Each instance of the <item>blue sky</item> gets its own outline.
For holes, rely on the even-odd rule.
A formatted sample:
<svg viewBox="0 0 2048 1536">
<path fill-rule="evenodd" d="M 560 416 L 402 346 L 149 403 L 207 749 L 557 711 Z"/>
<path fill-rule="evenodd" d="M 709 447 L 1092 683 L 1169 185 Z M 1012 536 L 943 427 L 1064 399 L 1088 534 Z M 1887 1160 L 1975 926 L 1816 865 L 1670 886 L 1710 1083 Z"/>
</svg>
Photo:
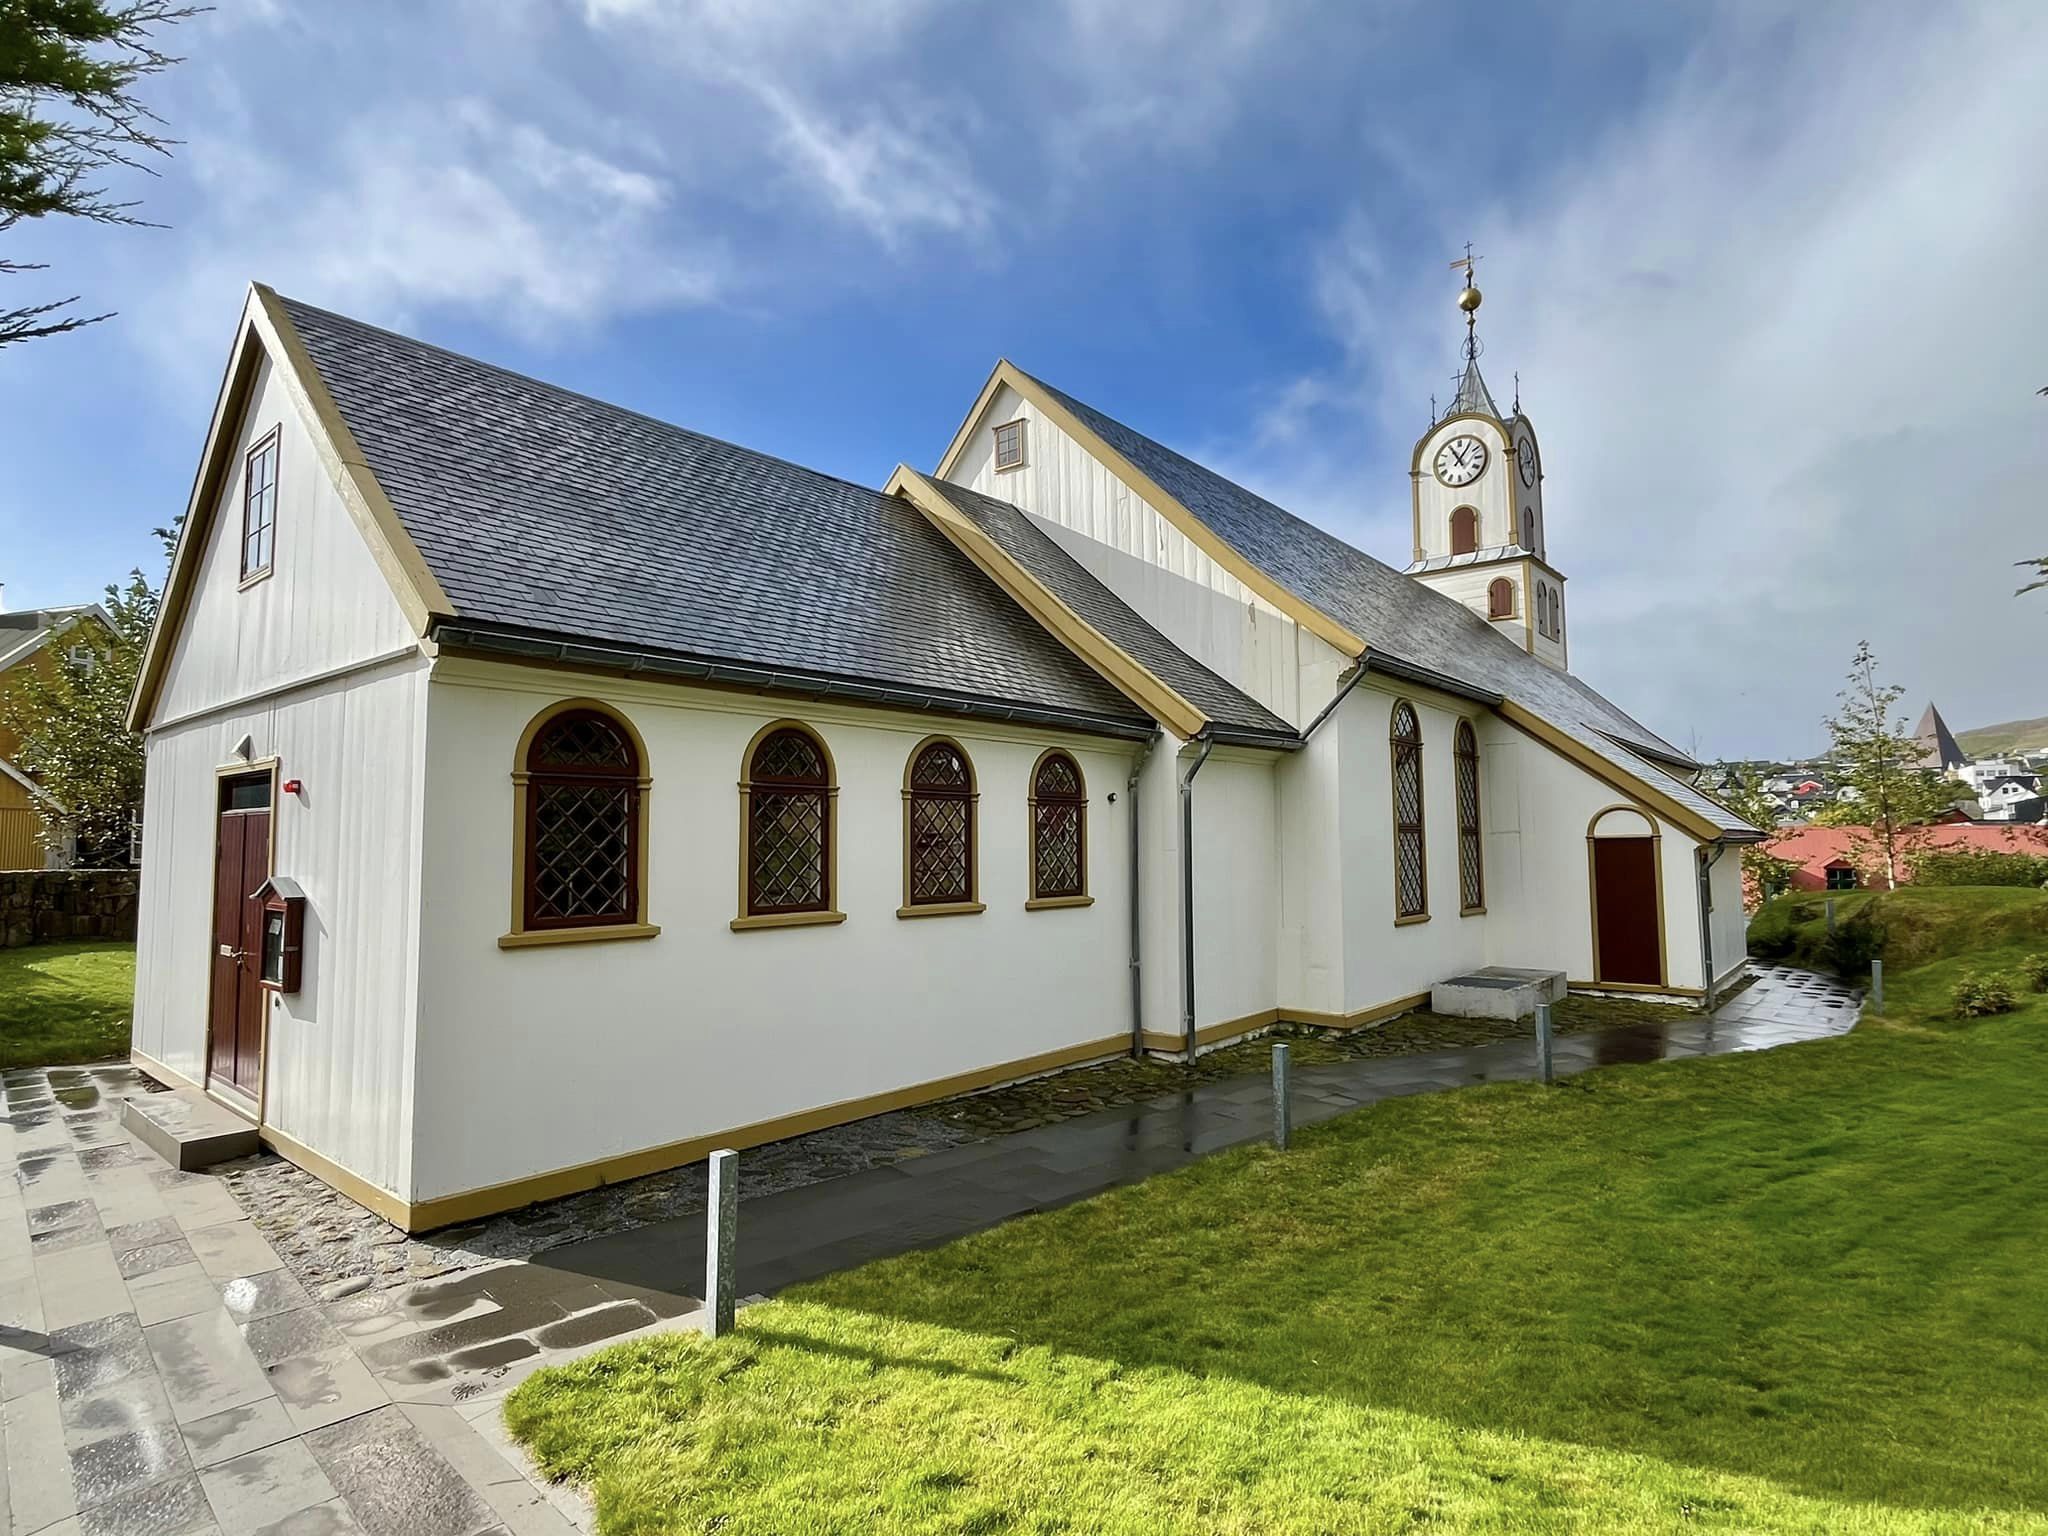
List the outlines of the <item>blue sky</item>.
<svg viewBox="0 0 2048 1536">
<path fill-rule="evenodd" d="M 2012 598 L 2014 559 L 2048 550 L 2048 291 L 2036 279 L 2048 238 L 2048 11 L 2033 6 L 1238 4 L 1097 0 L 991 7 L 927 0 L 751 5 L 739 0 L 446 0 L 434 5 L 229 0 L 174 35 L 187 61 L 152 90 L 182 148 L 161 177 L 124 184 L 167 229 L 18 228 L 7 254 L 53 264 L 9 293 L 77 292 L 120 317 L 78 335 L 0 351 L 0 575 L 10 607 L 80 599 L 154 554 L 147 530 L 181 511 L 244 286 L 248 279 L 871 485 L 902 459 L 928 468 L 1001 354 L 1390 560 L 1406 554 L 1408 450 L 1457 364 L 1450 259 L 1469 238 L 1480 249 L 1488 378 L 1504 398 L 1516 371 L 1545 444 L 1551 554 L 1570 578 L 1574 669 L 1674 740 L 1708 755 L 1811 751 L 1855 641 L 1868 636 L 1916 709 L 1932 695 L 1956 727 L 2048 711 L 2048 601 Z"/>
</svg>

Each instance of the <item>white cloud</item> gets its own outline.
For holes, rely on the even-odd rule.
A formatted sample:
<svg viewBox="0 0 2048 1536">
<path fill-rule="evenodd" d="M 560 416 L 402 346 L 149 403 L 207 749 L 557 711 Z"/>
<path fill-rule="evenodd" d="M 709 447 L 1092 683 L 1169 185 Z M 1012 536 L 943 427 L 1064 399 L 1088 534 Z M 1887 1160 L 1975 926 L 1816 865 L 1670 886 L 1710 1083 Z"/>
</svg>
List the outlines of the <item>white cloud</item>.
<svg viewBox="0 0 2048 1536">
<path fill-rule="evenodd" d="M 1594 153 L 1503 205 L 1443 208 L 1445 256 L 1468 236 L 1492 259 L 1481 265 L 1488 378 L 1505 405 L 1513 368 L 1544 441 L 1551 550 L 1569 576 L 1575 667 L 1682 742 L 1695 731 L 1711 751 L 1812 748 L 1850 649 L 1865 634 L 1916 701 L 1933 694 L 1957 722 L 2040 712 L 2042 604 L 2011 599 L 2013 560 L 2047 546 L 2048 416 L 2032 391 L 2048 379 L 2048 295 L 2032 277 L 2048 240 L 2048 200 L 2037 195 L 2048 128 L 2048 15 L 1992 3 L 1964 11 L 1930 8 L 1813 17 L 1809 26 L 1724 31 Z M 1407 487 L 1398 453 L 1419 431 L 1427 392 L 1448 390 L 1457 335 L 1450 274 L 1434 261 L 1413 272 L 1414 231 L 1375 228 L 1359 213 L 1333 242 L 1320 271 L 1319 301 L 1349 360 L 1336 377 L 1295 386 L 1294 399 L 1348 398 L 1353 422 L 1333 424 L 1348 443 L 1368 425 L 1383 441 L 1367 476 L 1340 459 L 1250 452 L 1253 474 L 1383 555 L 1406 543 Z"/>
</svg>

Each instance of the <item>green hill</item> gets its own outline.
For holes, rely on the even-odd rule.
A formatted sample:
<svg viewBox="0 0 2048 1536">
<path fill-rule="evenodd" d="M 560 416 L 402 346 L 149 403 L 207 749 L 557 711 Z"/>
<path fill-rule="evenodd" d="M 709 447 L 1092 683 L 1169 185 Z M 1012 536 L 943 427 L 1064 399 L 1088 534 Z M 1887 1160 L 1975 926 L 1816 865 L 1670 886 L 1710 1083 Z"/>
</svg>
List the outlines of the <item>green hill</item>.
<svg viewBox="0 0 2048 1536">
<path fill-rule="evenodd" d="M 2048 716 L 1981 727 L 1957 733 L 1957 741 L 1964 751 L 1974 757 L 1995 756 L 2011 752 L 2048 749 Z"/>
</svg>

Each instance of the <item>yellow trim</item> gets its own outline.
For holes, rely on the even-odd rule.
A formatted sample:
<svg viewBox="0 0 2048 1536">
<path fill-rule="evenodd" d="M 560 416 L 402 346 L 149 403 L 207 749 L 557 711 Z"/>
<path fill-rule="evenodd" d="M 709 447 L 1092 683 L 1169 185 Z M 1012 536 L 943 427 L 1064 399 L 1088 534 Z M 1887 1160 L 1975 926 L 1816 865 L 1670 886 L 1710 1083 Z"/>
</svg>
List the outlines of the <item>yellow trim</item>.
<svg viewBox="0 0 2048 1536">
<path fill-rule="evenodd" d="M 585 927 L 508 932 L 497 939 L 497 946 L 504 950 L 581 943 L 648 939 L 661 934 L 661 926 L 645 923 L 632 923 Z"/>
<path fill-rule="evenodd" d="M 634 723 L 616 706 L 592 697 L 580 696 L 556 701 L 541 708 L 528 721 L 516 742 L 512 774 L 513 793 L 511 910 L 509 930 L 497 940 L 499 949 L 510 949 L 603 940 L 652 938 L 661 930 L 648 922 L 651 854 L 651 766 L 645 742 Z M 572 710 L 591 711 L 617 725 L 631 740 L 639 769 L 637 889 L 632 923 L 527 930 L 525 926 L 526 830 L 530 793 L 528 759 L 534 739 L 549 722 Z"/>
<path fill-rule="evenodd" d="M 743 751 L 738 789 L 740 798 L 737 914 L 730 926 L 735 932 L 761 928 L 792 927 L 844 922 L 845 914 L 837 909 L 838 880 L 839 784 L 835 758 L 823 735 L 814 727 L 791 716 L 771 720 L 753 733 Z M 773 733 L 792 728 L 809 737 L 818 748 L 825 764 L 826 833 L 823 910 L 754 914 L 749 911 L 749 879 L 752 781 L 751 774 L 754 756 L 762 743 Z"/>
<path fill-rule="evenodd" d="M 148 1076 L 173 1086 L 189 1088 L 204 1093 L 204 1089 L 201 1083 L 131 1045 L 129 1056 L 131 1065 L 136 1066 Z"/>
<path fill-rule="evenodd" d="M 735 932 L 768 929 L 834 925 L 845 922 L 847 914 L 839 910 L 807 911 L 745 915 L 732 919 L 728 927 Z"/>
<path fill-rule="evenodd" d="M 1336 1032 L 1349 1032 L 1399 1015 L 1427 1005 L 1432 997 L 1428 991 L 1395 999 L 1346 1014 L 1338 1014 L 1299 1009 L 1280 1009 L 1281 1016 L 1287 1020 Z"/>
<path fill-rule="evenodd" d="M 164 593 L 161 614 L 145 651 L 127 721 L 131 730 L 145 730 L 162 686 L 166 666 L 196 586 L 201 555 L 218 509 L 234 438 L 252 391 L 260 355 L 269 358 L 325 468 L 416 635 L 424 635 L 435 619 L 453 617 L 457 610 L 432 573 L 372 471 L 273 290 L 252 283 L 192 487 Z"/>
<path fill-rule="evenodd" d="M 1333 618 L 1300 598 L 1242 555 L 1178 500 L 1172 497 L 1049 394 L 1043 387 L 1004 359 L 997 364 L 937 466 L 933 477 L 946 480 L 964 453 L 977 423 L 984 417 L 998 389 L 1008 385 L 1130 487 L 1138 496 L 1206 553 L 1217 564 L 1263 600 L 1352 659 L 1365 651 L 1365 642 Z"/>
<path fill-rule="evenodd" d="M 1395 917 L 1393 926 L 1402 927 L 1425 923 L 1431 920 L 1431 914 L 1427 912 Z"/>
<path fill-rule="evenodd" d="M 1714 843 L 1722 836 L 1718 829 L 1668 796 L 1572 738 L 1512 700 L 1503 700 L 1496 708 L 1501 717 L 1635 801 L 1637 809 L 1647 809 L 1699 841 Z"/>
<path fill-rule="evenodd" d="M 880 1114 L 1124 1054 L 1129 1050 L 1129 1035 L 1117 1035 L 861 1098 L 842 1101 L 756 1123 L 416 1203 L 408 1209 L 409 1231 L 427 1230 L 665 1170 L 700 1159 L 721 1147 L 741 1150 Z"/>
<path fill-rule="evenodd" d="M 418 1207 L 328 1158 L 274 1127 L 261 1127 L 258 1138 L 279 1155 L 323 1181 L 393 1225 L 407 1231 L 424 1230 L 417 1223 Z"/>
<path fill-rule="evenodd" d="M 1192 738 L 1209 723 L 1205 714 L 1084 619 L 1008 555 L 947 498 L 942 488 L 901 464 L 885 486 L 885 494 L 902 497 L 1070 651 L 1157 722 L 1184 739 Z"/>
<path fill-rule="evenodd" d="M 1569 980 L 1567 986 L 1574 991 L 1640 994 L 1699 999 L 1705 995 L 1701 989 L 1682 986 L 1576 980 Z"/>
<path fill-rule="evenodd" d="M 1331 1033 L 1347 1033 L 1429 1004 L 1431 994 L 1425 991 L 1346 1014 L 1277 1007 L 1199 1028 L 1196 1035 L 1197 1050 L 1284 1024 L 1302 1025 Z M 1186 1048 L 1182 1035 L 1148 1031 L 1141 1036 L 1146 1050 L 1178 1053 Z"/>
<path fill-rule="evenodd" d="M 1607 841 L 1650 840 L 1652 845 L 1657 930 L 1659 979 L 1654 983 L 1630 983 L 1598 981 L 1591 984 L 1600 988 L 1670 992 L 1662 854 L 1662 830 L 1640 805 L 1621 803 L 1607 806 L 1595 812 L 1588 822 L 1586 833 L 1588 883 L 1587 891 L 1592 943 L 1591 958 L 1593 971 L 1597 977 L 1601 969 L 1598 918 L 1598 896 L 1595 846 L 1601 839 L 1597 835 L 1598 824 L 1608 815 L 1619 811 L 1645 818 L 1652 830 L 1648 833 L 1633 833 Z"/>
<path fill-rule="evenodd" d="M 1024 910 L 1031 911 L 1086 907 L 1092 905 L 1095 899 L 1092 895 L 1083 895 L 1048 897 L 1034 897 L 1027 899 Z"/>
<path fill-rule="evenodd" d="M 986 910 L 980 901 L 979 794 L 978 773 L 970 753 L 956 738 L 939 732 L 922 737 L 905 756 L 901 793 L 903 805 L 903 905 L 898 911 L 898 917 L 958 915 Z M 915 793 L 909 780 L 917 760 L 932 745 L 949 745 L 960 757 L 967 773 L 968 894 L 963 902 L 917 903 L 912 894 L 911 808 Z"/>
</svg>

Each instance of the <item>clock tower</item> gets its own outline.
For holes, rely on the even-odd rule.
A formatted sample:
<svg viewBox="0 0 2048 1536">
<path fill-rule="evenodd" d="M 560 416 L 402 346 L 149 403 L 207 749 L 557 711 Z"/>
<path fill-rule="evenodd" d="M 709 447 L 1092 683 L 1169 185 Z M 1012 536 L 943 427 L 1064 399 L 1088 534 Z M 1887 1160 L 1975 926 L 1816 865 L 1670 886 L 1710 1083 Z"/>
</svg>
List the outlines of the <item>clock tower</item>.
<svg viewBox="0 0 2048 1536">
<path fill-rule="evenodd" d="M 1413 560 L 1406 573 L 1464 604 L 1531 654 L 1562 670 L 1568 667 L 1563 577 L 1547 560 L 1540 451 L 1533 426 L 1521 409 L 1518 388 L 1510 413 L 1503 417 L 1480 374 L 1476 314 L 1483 298 L 1472 279 L 1473 257 L 1469 254 L 1452 265 L 1464 272 L 1465 285 L 1457 300 L 1467 324 L 1463 368 L 1450 406 L 1433 420 L 1416 445 L 1410 472 L 1413 488 Z"/>
</svg>

